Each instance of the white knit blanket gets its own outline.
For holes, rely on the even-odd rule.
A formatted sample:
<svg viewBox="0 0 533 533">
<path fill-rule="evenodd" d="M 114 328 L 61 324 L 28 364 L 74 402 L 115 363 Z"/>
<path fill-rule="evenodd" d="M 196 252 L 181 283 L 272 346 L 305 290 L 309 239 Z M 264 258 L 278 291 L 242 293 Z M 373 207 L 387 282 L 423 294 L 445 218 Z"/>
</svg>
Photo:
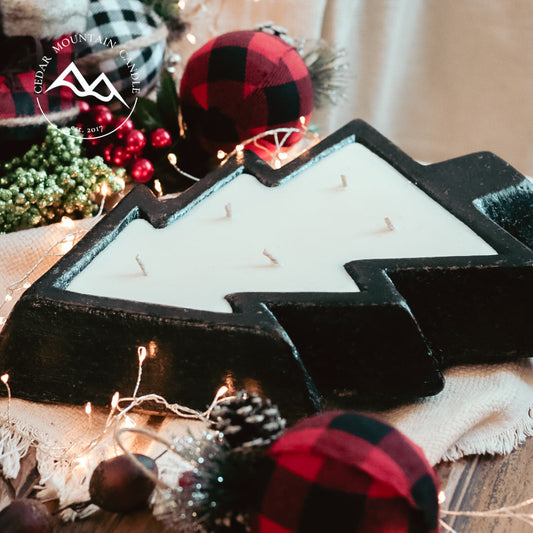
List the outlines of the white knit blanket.
<svg viewBox="0 0 533 533">
<path fill-rule="evenodd" d="M 445 373 L 446 385 L 441 393 L 413 404 L 379 414 L 421 446 L 431 464 L 446 460 L 455 460 L 467 454 L 500 454 L 510 452 L 528 436 L 533 434 L 533 358 L 497 365 L 482 365 L 452 368 Z M 16 475 L 20 458 L 25 453 L 31 439 L 38 444 L 38 457 L 42 474 L 60 494 L 63 501 L 76 500 L 79 484 L 72 472 L 72 461 L 76 462 L 76 454 L 88 442 L 103 430 L 107 414 L 101 410 L 94 411 L 89 422 L 83 406 L 49 405 L 39 404 L 13 399 L 10 406 L 10 427 L 7 422 L 7 399 L 0 403 L 3 419 L 0 429 L 0 464 L 7 475 Z M 9 286 L 21 279 L 38 264 L 27 280 L 34 281 L 59 258 L 55 255 L 44 257 L 46 252 L 67 234 L 90 227 L 95 220 L 83 220 L 70 229 L 61 224 L 0 236 L 0 305 Z M 187 422 L 169 419 L 157 428 L 159 432 L 170 434 L 183 431 Z M 0 316 L 6 316 L 21 293 L 22 289 L 14 292 L 12 301 L 6 302 L 0 310 Z M 57 467 L 56 457 L 69 458 L 69 467 L 63 472 Z M 137 415 L 136 424 L 142 426 L 149 418 L 145 415 Z M 64 251 L 64 243 L 53 247 L 52 252 Z M 20 430 L 19 434 L 8 431 L 14 426 Z M 98 463 L 99 457 L 93 457 L 90 462 Z M 133 391 L 119 391 L 126 396 Z"/>
</svg>

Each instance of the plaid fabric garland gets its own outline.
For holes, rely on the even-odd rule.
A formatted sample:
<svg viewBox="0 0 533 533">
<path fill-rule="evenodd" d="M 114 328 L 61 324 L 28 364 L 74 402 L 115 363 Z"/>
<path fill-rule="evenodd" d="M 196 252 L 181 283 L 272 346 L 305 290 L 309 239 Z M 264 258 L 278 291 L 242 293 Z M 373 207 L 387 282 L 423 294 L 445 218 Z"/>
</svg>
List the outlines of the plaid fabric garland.
<svg viewBox="0 0 533 533">
<path fill-rule="evenodd" d="M 180 94 L 184 119 L 196 138 L 213 154 L 218 148 L 229 152 L 240 142 L 258 134 L 277 127 L 298 127 L 300 116 L 309 117 L 313 106 L 313 91 L 308 69 L 296 49 L 290 46 L 278 37 L 258 31 L 237 31 L 224 34 L 211 40 L 194 53 L 188 61 L 181 81 Z M 294 142 L 302 136 L 296 135 Z"/>
<path fill-rule="evenodd" d="M 329 412 L 298 423 L 270 447 L 268 453 L 273 463 L 272 472 L 265 489 L 260 514 L 257 518 L 257 531 L 264 533 L 358 532 L 363 533 L 437 533 L 438 527 L 437 477 L 420 449 L 393 427 L 361 414 L 345 412 Z"/>
<path fill-rule="evenodd" d="M 44 91 L 40 94 L 35 94 L 35 86 L 36 72 L 43 72 L 43 87 L 49 86 L 55 79 L 70 63 L 74 58 L 74 50 L 67 36 L 63 36 L 56 40 L 37 40 L 30 37 L 17 37 L 5 38 L 0 42 L 3 52 L 3 57 L 0 61 L 0 119 L 37 116 L 42 118 L 42 123 L 46 121 L 39 109 L 37 98 L 44 113 L 57 112 L 71 108 L 74 104 L 74 95 L 68 87 L 62 87 L 49 93 Z M 60 41 L 69 43 L 65 46 L 55 46 Z M 43 57 L 54 58 L 49 62 L 43 61 Z M 54 45 L 58 51 L 53 50 Z"/>
</svg>

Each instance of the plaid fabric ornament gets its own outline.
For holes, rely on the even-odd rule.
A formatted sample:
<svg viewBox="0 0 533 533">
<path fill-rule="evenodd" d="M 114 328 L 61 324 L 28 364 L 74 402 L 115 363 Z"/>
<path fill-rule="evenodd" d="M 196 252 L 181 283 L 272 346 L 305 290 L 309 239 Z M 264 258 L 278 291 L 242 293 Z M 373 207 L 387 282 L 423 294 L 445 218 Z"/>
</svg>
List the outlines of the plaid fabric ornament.
<svg viewBox="0 0 533 533">
<path fill-rule="evenodd" d="M 155 82 L 163 62 L 166 45 L 167 29 L 159 17 L 144 3 L 139 0 L 90 0 L 86 33 L 92 38 L 78 41 L 75 46 L 75 51 L 78 58 L 77 64 L 88 81 L 104 73 L 121 95 L 126 99 L 146 94 Z"/>
<path fill-rule="evenodd" d="M 362 414 L 337 411 L 325 413 L 299 422 L 271 446 L 267 452 L 272 462 L 272 467 L 254 529 L 255 533 L 304 533 L 333 531 L 337 533 L 436 533 L 438 529 L 437 477 L 420 449 L 401 433 L 389 425 Z"/>
<path fill-rule="evenodd" d="M 180 93 L 183 117 L 190 132 L 208 153 L 215 154 L 219 149 L 229 153 L 240 143 L 268 130 L 283 127 L 301 128 L 300 116 L 306 125 L 313 109 L 313 89 L 308 69 L 297 50 L 277 36 L 258 31 L 234 31 L 214 38 L 195 52 L 188 61 L 181 80 Z M 289 147 L 301 138 L 301 134 L 295 132 L 286 140 L 285 147 Z M 272 140 L 260 139 L 261 144 L 268 150 L 273 149 Z M 250 143 L 246 148 L 256 151 L 263 158 L 266 153 Z"/>
</svg>

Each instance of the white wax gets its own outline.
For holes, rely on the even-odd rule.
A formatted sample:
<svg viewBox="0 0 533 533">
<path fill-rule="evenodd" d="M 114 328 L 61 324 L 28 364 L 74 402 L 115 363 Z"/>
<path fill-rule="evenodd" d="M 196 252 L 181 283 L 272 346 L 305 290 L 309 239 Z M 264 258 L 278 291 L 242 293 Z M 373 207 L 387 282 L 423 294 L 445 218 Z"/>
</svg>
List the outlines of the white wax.
<svg viewBox="0 0 533 533">
<path fill-rule="evenodd" d="M 251 175 L 240 175 L 224 185 L 164 229 L 155 229 L 145 220 L 134 220 L 81 272 L 71 282 L 68 289 L 80 293 L 219 312 L 231 312 L 224 295 L 239 292 L 356 292 L 358 288 L 342 266 L 348 262 L 359 259 L 484 255 L 493 255 L 495 251 L 470 229 L 375 154 L 357 142 L 340 149 L 276 187 L 270 188 L 262 185 Z M 148 275 L 144 275 L 135 257 L 140 258 Z M 277 266 L 263 253 L 263 249 L 278 261 Z M 231 219 L 226 216 L 226 204 L 231 204 Z M 342 187 L 341 174 L 346 177 L 347 187 Z M 386 217 L 395 229 L 387 229 Z"/>
</svg>

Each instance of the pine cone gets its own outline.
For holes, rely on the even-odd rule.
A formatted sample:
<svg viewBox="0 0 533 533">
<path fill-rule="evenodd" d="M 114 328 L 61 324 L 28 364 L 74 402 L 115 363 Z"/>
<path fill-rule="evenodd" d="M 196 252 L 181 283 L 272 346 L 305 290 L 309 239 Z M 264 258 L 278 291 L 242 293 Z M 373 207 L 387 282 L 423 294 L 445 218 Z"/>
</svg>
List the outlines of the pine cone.
<svg viewBox="0 0 533 533">
<path fill-rule="evenodd" d="M 277 407 L 268 399 L 261 398 L 258 394 L 239 391 L 234 397 L 218 405 L 212 412 L 212 427 L 222 433 L 230 446 L 234 448 L 240 447 L 267 446 L 281 436 L 286 424 L 286 420 L 282 418 Z"/>
</svg>

